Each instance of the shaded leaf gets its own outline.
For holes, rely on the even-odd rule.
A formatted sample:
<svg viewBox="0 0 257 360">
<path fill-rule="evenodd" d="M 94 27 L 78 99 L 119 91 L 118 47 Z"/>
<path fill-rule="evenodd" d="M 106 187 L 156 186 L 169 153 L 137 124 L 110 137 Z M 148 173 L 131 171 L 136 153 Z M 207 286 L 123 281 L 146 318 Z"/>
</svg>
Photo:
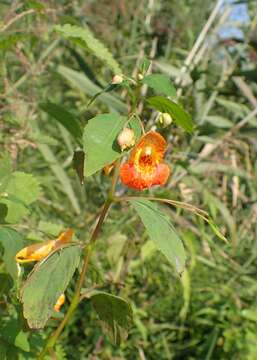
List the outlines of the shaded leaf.
<svg viewBox="0 0 257 360">
<path fill-rule="evenodd" d="M 35 266 L 33 270 L 28 277 L 21 291 L 21 300 L 23 304 L 23 313 L 28 322 L 29 327 L 36 329 L 43 328 L 53 312 L 54 305 L 61 294 L 64 293 L 79 263 L 81 251 L 81 247 L 78 245 L 69 245 L 55 251 Z"/>
<path fill-rule="evenodd" d="M 226 223 L 229 229 L 232 239 L 236 239 L 237 235 L 236 224 L 235 220 L 229 210 L 224 203 L 219 200 L 220 199 L 216 197 L 206 190 L 204 192 L 205 203 L 209 204 L 210 210 L 213 212 L 216 208 L 222 215 L 223 221 Z M 217 228 L 213 222 L 209 223 L 216 235 L 220 237 L 218 233 L 216 232 Z"/>
<path fill-rule="evenodd" d="M 173 85 L 172 85 L 170 80 L 169 77 L 164 74 L 150 74 L 152 75 L 148 75 L 143 79 L 143 83 L 146 84 L 157 92 L 159 93 L 163 93 L 164 95 L 172 97 L 176 97 L 176 90 Z"/>
<path fill-rule="evenodd" d="M 79 123 L 75 117 L 61 106 L 50 102 L 46 102 L 48 103 L 41 103 L 39 107 L 43 110 L 65 127 L 68 132 L 74 137 L 74 139 L 80 143 L 80 141 L 82 137 L 82 131 L 80 127 Z"/>
<path fill-rule="evenodd" d="M 19 233 L 14 230 L 10 228 L 5 227 L 0 229 L 0 243 L 3 247 L 4 250 L 3 259 L 7 272 L 11 275 L 13 279 L 16 279 L 18 274 L 17 271 L 17 267 L 16 263 L 15 258 L 16 253 L 24 247 L 24 242 L 23 238 Z"/>
<path fill-rule="evenodd" d="M 60 164 L 59 164 L 57 159 L 49 146 L 45 144 L 38 144 L 38 148 L 45 160 L 48 164 L 54 174 L 62 186 L 61 189 L 68 197 L 71 203 L 73 208 L 78 215 L 80 212 L 80 207 L 74 191 L 69 178 L 64 170 Z"/>
<path fill-rule="evenodd" d="M 98 292 L 91 296 L 90 299 L 94 308 L 96 311 L 102 323 L 104 329 L 110 337 L 112 341 L 116 344 L 120 344 L 121 340 L 125 339 L 127 336 L 127 331 L 131 325 L 133 317 L 132 309 L 129 303 L 124 299 L 120 297 L 116 296 L 103 292 Z"/>
<path fill-rule="evenodd" d="M 170 114 L 175 123 L 189 133 L 192 133 L 194 124 L 192 120 L 191 115 L 186 112 L 181 106 L 171 100 L 168 99 L 161 96 L 157 96 L 149 98 L 148 97 L 147 101 L 150 105 L 152 107 L 161 112 Z"/>
<path fill-rule="evenodd" d="M 151 240 L 155 243 L 157 247 L 167 258 L 173 265 L 179 274 L 183 272 L 186 257 L 182 241 L 181 240 L 175 230 L 172 224 L 165 214 L 160 211 L 155 203 L 147 200 L 138 198 L 138 200 L 130 200 L 130 202 L 137 212 L 145 226 L 149 236 Z"/>
<path fill-rule="evenodd" d="M 0 341 L 3 340 L 8 348 L 8 351 L 11 347 L 13 351 L 10 355 L 9 351 L 6 359 L 6 360 L 11 359 L 17 359 L 16 355 L 17 355 L 16 351 L 19 349 L 15 349 L 15 347 L 20 349 L 26 352 L 30 352 L 30 346 L 28 340 L 28 336 L 29 334 L 24 332 L 22 329 L 21 322 L 18 320 L 14 318 L 9 318 L 9 319 L 1 321 L 0 328 Z M 0 359 L 2 360 L 2 356 Z M 1 346 L 1 341 L 0 344 Z M 1 351 L 0 354 L 1 356 Z"/>
<path fill-rule="evenodd" d="M 194 165 L 189 168 L 192 173 L 197 174 L 203 174 L 207 173 L 220 172 L 232 175 L 235 175 L 246 179 L 250 179 L 250 174 L 247 173 L 247 171 L 239 169 L 240 168 L 234 168 L 234 167 L 219 163 L 215 162 L 203 161 L 198 164 Z"/>
<path fill-rule="evenodd" d="M 105 92 L 102 93 L 102 89 L 89 79 L 86 75 L 82 73 L 68 68 L 64 66 L 58 66 L 58 73 L 67 79 L 74 87 L 90 96 L 94 96 L 101 92 L 101 95 L 99 95 L 99 100 L 118 112 L 124 112 L 128 109 L 125 104 L 115 96 Z"/>
<path fill-rule="evenodd" d="M 13 34 L 1 37 L 0 42 L 0 50 L 5 51 L 9 49 L 13 46 L 17 44 L 18 42 L 23 41 L 29 36 L 25 34 L 20 34 L 16 33 L 18 34 Z"/>
<path fill-rule="evenodd" d="M 228 119 L 225 118 L 220 116 L 207 116 L 205 119 L 207 122 L 215 126 L 215 127 L 224 128 L 229 128 L 233 126 L 234 125 L 233 122 Z"/>
<path fill-rule="evenodd" d="M 3 294 L 7 294 L 11 289 L 13 285 L 13 283 L 12 279 L 10 275 L 5 273 L 0 273 L 0 300 Z"/>
<path fill-rule="evenodd" d="M 84 181 L 84 167 L 85 155 L 84 151 L 80 150 L 76 150 L 78 151 L 74 151 L 73 157 L 72 162 L 73 160 L 73 167 L 77 174 L 80 181 L 80 184 L 83 185 Z"/>
</svg>

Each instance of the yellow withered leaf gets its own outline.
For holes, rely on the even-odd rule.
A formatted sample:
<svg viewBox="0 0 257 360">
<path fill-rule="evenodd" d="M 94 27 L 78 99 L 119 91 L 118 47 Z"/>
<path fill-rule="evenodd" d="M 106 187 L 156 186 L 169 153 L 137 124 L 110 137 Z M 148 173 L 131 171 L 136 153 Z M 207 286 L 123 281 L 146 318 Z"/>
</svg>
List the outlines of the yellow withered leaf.
<svg viewBox="0 0 257 360">
<path fill-rule="evenodd" d="M 66 231 L 61 233 L 57 239 L 53 240 L 49 240 L 45 242 L 41 243 L 34 244 L 24 248 L 17 253 L 15 257 L 17 263 L 26 263 L 30 262 L 39 261 L 49 255 L 49 253 L 67 243 L 71 240 L 72 237 L 74 232 L 73 230 L 69 228 Z"/>
</svg>

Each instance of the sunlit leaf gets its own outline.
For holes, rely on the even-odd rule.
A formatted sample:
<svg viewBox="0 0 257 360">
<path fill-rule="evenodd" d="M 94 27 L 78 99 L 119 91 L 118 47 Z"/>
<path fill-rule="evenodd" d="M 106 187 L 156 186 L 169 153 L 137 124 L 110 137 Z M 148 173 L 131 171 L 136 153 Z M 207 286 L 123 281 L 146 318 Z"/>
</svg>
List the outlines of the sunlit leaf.
<svg viewBox="0 0 257 360">
<path fill-rule="evenodd" d="M 179 274 L 182 274 L 185 264 L 185 260 L 186 258 L 184 249 L 183 244 L 176 231 L 172 224 L 165 214 L 159 210 L 158 206 L 150 201 L 143 199 L 139 199 L 135 200 L 130 200 L 130 202 L 133 206 L 137 212 L 145 226 L 149 236 L 151 240 L 155 243 L 157 247 L 166 257 L 173 265 Z"/>
<path fill-rule="evenodd" d="M 3 247 L 4 251 L 3 255 L 3 259 L 7 272 L 11 275 L 13 279 L 16 279 L 18 274 L 17 271 L 17 267 L 16 263 L 15 258 L 16 253 L 24 247 L 24 241 L 22 236 L 16 231 L 10 228 L 5 227 L 0 229 L 0 244 Z"/>
<path fill-rule="evenodd" d="M 147 101 L 148 102 L 150 106 L 163 113 L 167 113 L 171 116 L 175 123 L 189 133 L 192 133 L 193 131 L 194 124 L 192 120 L 191 115 L 186 112 L 182 107 L 173 101 L 161 96 L 156 96 L 154 97 L 148 98 Z"/>
<path fill-rule="evenodd" d="M 6 184 L 4 188 L 4 194 L 0 195 L 0 202 L 8 207 L 8 211 L 4 221 L 10 223 L 16 223 L 24 216 L 29 212 L 28 206 L 38 198 L 40 191 L 39 184 L 37 180 L 33 175 L 20 172 L 15 172 L 6 178 L 5 177 Z"/>
<path fill-rule="evenodd" d="M 85 176 L 89 176 L 101 169 L 106 165 L 111 163 L 122 155 L 119 147 L 116 141 L 118 135 L 126 123 L 127 119 L 116 114 L 112 113 L 113 114 L 106 114 L 98 115 L 94 118 L 90 119 L 84 130 L 83 140 L 84 144 L 85 160 L 84 172 Z"/>
<path fill-rule="evenodd" d="M 152 75 L 148 75 L 143 79 L 143 83 L 146 84 L 153 89 L 158 93 L 161 93 L 167 96 L 174 97 L 176 96 L 176 90 L 172 84 L 169 78 L 169 77 L 164 74 L 150 74 Z"/>
<path fill-rule="evenodd" d="M 83 28 L 75 25 L 66 24 L 62 26 L 58 25 L 54 28 L 66 38 L 83 47 L 87 49 L 93 53 L 97 57 L 108 65 L 112 69 L 115 74 L 120 74 L 121 72 L 119 65 L 113 57 L 112 53 L 97 39 L 95 37 L 88 27 L 84 24 Z"/>
</svg>

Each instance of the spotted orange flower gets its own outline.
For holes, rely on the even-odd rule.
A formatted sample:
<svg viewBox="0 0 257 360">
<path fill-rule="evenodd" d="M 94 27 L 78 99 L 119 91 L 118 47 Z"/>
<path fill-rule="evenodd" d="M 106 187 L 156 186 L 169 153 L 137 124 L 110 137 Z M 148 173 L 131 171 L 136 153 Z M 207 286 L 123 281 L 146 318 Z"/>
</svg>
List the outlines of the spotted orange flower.
<svg viewBox="0 0 257 360">
<path fill-rule="evenodd" d="M 164 138 L 158 133 L 154 131 L 150 131 L 143 136 L 132 152 L 127 162 L 122 165 L 120 169 L 120 176 L 123 184 L 131 188 L 138 190 L 142 190 L 155 185 L 164 185 L 166 182 L 170 173 L 169 167 L 163 161 L 164 154 L 167 146 Z"/>
<path fill-rule="evenodd" d="M 15 258 L 18 263 L 26 263 L 35 261 L 39 261 L 46 257 L 52 251 L 62 246 L 70 241 L 74 233 L 72 229 L 68 229 L 64 232 L 62 232 L 56 240 L 51 240 L 41 243 L 34 244 L 30 246 L 24 248 L 17 253 Z"/>
</svg>

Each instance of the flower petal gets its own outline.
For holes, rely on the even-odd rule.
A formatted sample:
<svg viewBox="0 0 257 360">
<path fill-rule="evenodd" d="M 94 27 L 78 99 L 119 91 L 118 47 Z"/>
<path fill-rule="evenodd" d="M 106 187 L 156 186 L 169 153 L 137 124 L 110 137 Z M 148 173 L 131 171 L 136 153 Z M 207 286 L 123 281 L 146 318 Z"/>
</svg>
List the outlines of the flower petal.
<svg viewBox="0 0 257 360">
<path fill-rule="evenodd" d="M 122 183 L 127 186 L 136 190 L 142 190 L 150 187 L 156 185 L 164 185 L 169 177 L 170 171 L 169 166 L 163 163 L 157 165 L 152 173 L 142 172 L 137 171 L 136 167 L 132 163 L 126 162 L 121 166 L 120 171 L 120 175 Z"/>
<path fill-rule="evenodd" d="M 167 181 L 170 174 L 170 169 L 168 165 L 164 163 L 160 163 L 156 168 L 155 176 L 153 181 L 153 185 L 164 185 Z"/>
<path fill-rule="evenodd" d="M 167 145 L 166 140 L 159 133 L 154 131 L 151 131 L 147 133 L 142 137 L 141 138 L 139 142 L 133 150 L 129 159 L 129 162 L 134 162 L 134 161 L 137 157 L 138 152 L 140 152 L 145 148 L 150 147 L 154 149 L 155 155 L 155 162 L 159 162 L 163 159 L 164 155 Z"/>
</svg>

